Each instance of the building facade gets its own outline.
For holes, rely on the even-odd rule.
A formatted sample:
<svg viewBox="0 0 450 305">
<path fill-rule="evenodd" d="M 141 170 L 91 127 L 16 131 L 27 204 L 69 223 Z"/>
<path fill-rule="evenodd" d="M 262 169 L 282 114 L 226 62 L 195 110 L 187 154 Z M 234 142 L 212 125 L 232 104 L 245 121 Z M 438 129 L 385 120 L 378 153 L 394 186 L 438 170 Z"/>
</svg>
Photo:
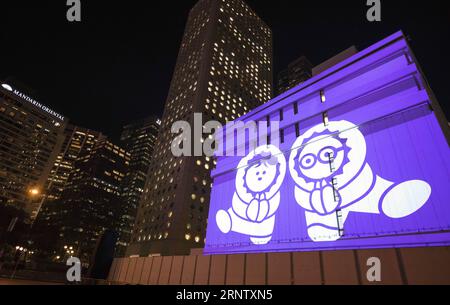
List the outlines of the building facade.
<svg viewBox="0 0 450 305">
<path fill-rule="evenodd" d="M 145 186 L 148 171 L 149 171 L 151 159 L 161 122 L 159 118 L 155 117 L 150 117 L 134 122 L 124 127 L 121 137 L 121 145 L 131 156 L 130 165 L 123 182 L 122 195 L 123 198 L 120 218 L 118 226 L 119 235 L 116 256 L 120 256 L 124 255 L 127 246 L 129 245 L 137 211 Z"/>
<path fill-rule="evenodd" d="M 22 209 L 29 215 L 30 222 L 35 220 L 42 204 L 45 185 L 53 165 L 63 143 L 64 137 L 63 133 L 67 119 L 26 94 L 8 84 L 4 83 L 0 88 L 0 199 L 2 203 Z"/>
<path fill-rule="evenodd" d="M 91 154 L 98 143 L 104 141 L 106 138 L 102 133 L 73 125 L 69 123 L 64 131 L 64 142 L 51 170 L 45 186 L 45 190 L 43 202 L 41 209 L 33 226 L 33 238 L 37 248 L 41 251 L 52 253 L 55 249 L 54 244 L 58 237 L 59 231 L 62 225 L 63 215 L 66 211 L 62 206 L 63 202 L 61 198 L 64 191 L 67 188 L 70 176 L 76 168 L 76 162 L 81 158 Z"/>
<path fill-rule="evenodd" d="M 127 251 L 128 255 L 148 255 L 152 253 L 168 254 L 173 253 L 188 253 L 190 248 L 196 248 L 204 244 L 210 190 L 211 186 L 210 171 L 214 166 L 214 159 L 205 157 L 175 157 L 170 150 L 174 136 L 171 132 L 172 124 L 178 121 L 187 121 L 194 127 L 194 113 L 201 113 L 204 121 L 215 120 L 222 123 L 233 120 L 270 99 L 272 95 L 272 34 L 268 27 L 243 0 L 200 0 L 190 12 L 167 99 L 160 133 L 158 137 L 147 182 L 134 229 L 132 243 Z M 197 138 L 192 141 L 203 142 L 204 139 Z"/>
<path fill-rule="evenodd" d="M 304 56 L 303 56 L 290 63 L 286 69 L 279 72 L 277 82 L 277 96 L 296 86 L 306 81 L 312 77 L 312 72 L 313 66 L 309 60 Z"/>
<path fill-rule="evenodd" d="M 45 201 L 51 201 L 60 199 L 61 195 L 65 188 L 69 177 L 74 167 L 76 160 L 82 156 L 89 154 L 94 148 L 99 141 L 106 139 L 104 135 L 99 132 L 94 131 L 84 128 L 69 124 L 64 131 L 65 138 L 61 150 L 56 159 L 51 171 L 45 188 L 46 190 L 46 196 Z"/>
<path fill-rule="evenodd" d="M 398 32 L 359 52 L 240 118 L 243 122 L 267 120 L 272 125 L 278 123 L 279 129 L 270 131 L 268 144 L 262 143 L 253 148 L 250 137 L 245 138 L 245 156 L 219 157 L 217 168 L 213 172 L 214 183 L 211 198 L 205 254 L 215 254 L 379 248 L 450 245 L 450 209 L 448 205 L 450 173 L 449 128 L 441 110 L 402 32 Z"/>
</svg>

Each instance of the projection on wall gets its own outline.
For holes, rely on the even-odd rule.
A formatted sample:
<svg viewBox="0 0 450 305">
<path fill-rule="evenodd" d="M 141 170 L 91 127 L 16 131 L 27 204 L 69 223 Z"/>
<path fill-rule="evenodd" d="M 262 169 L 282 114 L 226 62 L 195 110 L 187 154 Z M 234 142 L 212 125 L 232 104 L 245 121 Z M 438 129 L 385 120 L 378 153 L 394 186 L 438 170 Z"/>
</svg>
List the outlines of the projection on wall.
<svg viewBox="0 0 450 305">
<path fill-rule="evenodd" d="M 217 157 L 217 168 L 212 172 L 213 184 L 211 196 L 205 250 L 205 254 L 266 252 L 432 246 L 450 245 L 450 150 L 446 135 L 450 134 L 437 102 L 433 99 L 403 34 L 399 32 L 364 50 L 240 118 L 242 122 L 278 121 L 280 125 L 280 146 L 275 144 L 250 146 L 247 139 L 245 156 Z"/>
</svg>

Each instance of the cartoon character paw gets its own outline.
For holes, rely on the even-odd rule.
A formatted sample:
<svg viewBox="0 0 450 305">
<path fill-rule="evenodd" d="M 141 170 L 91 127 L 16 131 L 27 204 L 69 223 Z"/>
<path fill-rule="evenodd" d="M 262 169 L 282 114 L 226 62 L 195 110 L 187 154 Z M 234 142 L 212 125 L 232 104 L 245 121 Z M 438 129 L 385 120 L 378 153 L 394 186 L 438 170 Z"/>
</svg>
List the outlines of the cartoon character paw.
<svg viewBox="0 0 450 305">
<path fill-rule="evenodd" d="M 430 197 L 431 195 L 431 186 L 426 182 L 418 180 L 412 180 L 396 185 L 386 192 L 381 204 L 381 209 L 386 216 L 396 219 L 403 218 L 411 215 L 423 207 Z"/>
</svg>

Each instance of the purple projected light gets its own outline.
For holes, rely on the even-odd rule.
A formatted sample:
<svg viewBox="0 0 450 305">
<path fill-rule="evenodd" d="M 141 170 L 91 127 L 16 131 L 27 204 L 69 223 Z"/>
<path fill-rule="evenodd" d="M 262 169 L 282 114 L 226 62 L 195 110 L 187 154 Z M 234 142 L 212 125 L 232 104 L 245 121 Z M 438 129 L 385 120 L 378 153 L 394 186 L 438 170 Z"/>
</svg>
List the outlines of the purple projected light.
<svg viewBox="0 0 450 305">
<path fill-rule="evenodd" d="M 399 32 L 348 59 L 258 108 L 241 118 L 242 122 L 270 120 L 279 121 L 284 140 L 278 148 L 273 145 L 261 146 L 252 151 L 247 142 L 246 157 L 218 157 L 217 169 L 212 172 L 214 181 L 211 198 L 205 254 L 374 248 L 450 245 L 450 150 L 445 134 L 449 135 L 447 122 L 438 120 L 439 106 L 431 97 L 402 33 Z M 326 95 L 326 102 L 322 103 L 320 91 Z M 281 110 L 284 120 L 279 120 Z"/>
</svg>

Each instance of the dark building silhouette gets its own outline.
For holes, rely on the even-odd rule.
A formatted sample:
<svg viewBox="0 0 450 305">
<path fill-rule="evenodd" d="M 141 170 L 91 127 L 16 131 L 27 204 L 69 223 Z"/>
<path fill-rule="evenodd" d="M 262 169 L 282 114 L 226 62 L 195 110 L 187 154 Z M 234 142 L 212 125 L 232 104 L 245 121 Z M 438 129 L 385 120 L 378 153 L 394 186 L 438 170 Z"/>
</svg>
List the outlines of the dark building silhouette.
<svg viewBox="0 0 450 305">
<path fill-rule="evenodd" d="M 90 278 L 97 279 L 106 280 L 108 276 L 110 268 L 112 264 L 114 258 L 115 248 L 117 242 L 118 236 L 117 232 L 113 230 L 106 230 L 102 235 L 98 242 L 92 261 L 90 271 L 89 269 Z"/>
<path fill-rule="evenodd" d="M 304 82 L 312 77 L 312 72 L 313 66 L 308 59 L 304 55 L 288 65 L 288 68 L 282 71 L 278 74 L 277 87 L 277 95 L 281 94 L 294 87 Z"/>
<path fill-rule="evenodd" d="M 340 63 L 349 58 L 357 53 L 358 53 L 358 48 L 357 50 L 356 46 L 352 46 L 328 59 L 320 64 L 316 66 L 312 69 L 312 76 L 315 76 Z"/>
<path fill-rule="evenodd" d="M 188 121 L 193 127 L 194 113 L 203 113 L 203 121 L 215 120 L 223 123 L 236 119 L 256 107 L 269 100 L 272 96 L 272 34 L 270 29 L 243 0 L 200 0 L 190 11 L 165 107 L 161 128 L 156 144 L 151 167 L 135 224 L 132 242 L 126 254 L 147 256 L 152 253 L 159 253 L 163 255 L 178 253 L 189 253 L 190 248 L 198 248 L 204 245 L 211 182 L 210 171 L 215 165 L 215 160 L 207 157 L 174 157 L 171 151 L 172 142 L 175 136 L 171 132 L 172 124 L 177 121 Z M 202 139 L 193 139 L 198 142 Z"/>
<path fill-rule="evenodd" d="M 91 153 L 100 141 L 105 141 L 106 137 L 102 133 L 69 124 L 64 131 L 65 138 L 61 149 L 50 172 L 45 188 L 44 201 L 42 207 L 34 224 L 32 232 L 34 240 L 38 249 L 46 255 L 56 256 L 56 251 L 55 244 L 59 237 L 59 232 L 63 224 L 65 210 L 61 198 L 62 194 L 68 185 L 70 176 L 75 169 L 77 160 Z"/>
<path fill-rule="evenodd" d="M 46 184 L 45 201 L 46 202 L 60 199 L 61 195 L 67 184 L 70 174 L 74 168 L 74 165 L 77 159 L 91 152 L 99 141 L 106 139 L 106 136 L 99 132 L 76 126 L 69 124 L 64 131 L 65 138 L 63 143 L 62 148 L 55 161 Z"/>
<path fill-rule="evenodd" d="M 130 154 L 120 147 L 106 140 L 100 140 L 91 151 L 76 160 L 66 186 L 59 200 L 54 201 L 57 211 L 52 221 L 52 225 L 58 232 L 57 240 L 54 244 L 54 260 L 65 261 L 71 255 L 80 258 L 84 267 L 89 267 L 99 239 L 106 230 L 116 230 L 122 213 L 122 185 L 130 164 Z"/>
</svg>

